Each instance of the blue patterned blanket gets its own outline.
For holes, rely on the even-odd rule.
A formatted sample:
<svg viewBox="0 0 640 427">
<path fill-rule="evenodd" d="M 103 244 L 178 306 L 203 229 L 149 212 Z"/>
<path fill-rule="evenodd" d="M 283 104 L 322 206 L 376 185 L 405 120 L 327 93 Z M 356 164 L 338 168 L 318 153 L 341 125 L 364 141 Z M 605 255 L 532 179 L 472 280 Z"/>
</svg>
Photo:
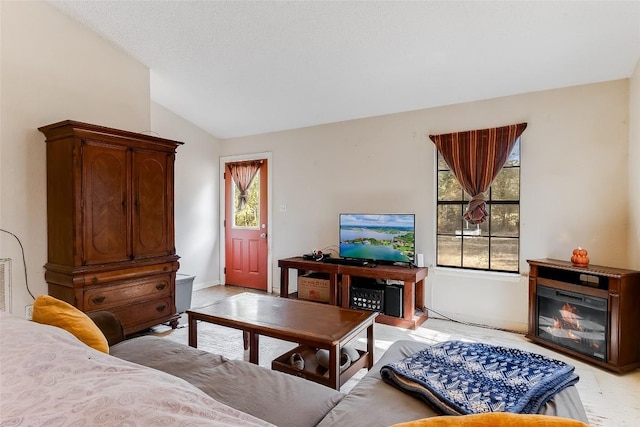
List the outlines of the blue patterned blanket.
<svg viewBox="0 0 640 427">
<path fill-rule="evenodd" d="M 436 409 L 447 415 L 459 415 L 490 412 L 538 413 L 541 407 L 559 391 L 577 382 L 579 378 L 574 372 L 574 366 L 541 355 L 510 348 L 478 343 L 471 343 L 459 341 L 449 341 L 428 347 L 403 360 L 383 366 L 380 371 L 384 381 L 428 403 Z"/>
</svg>

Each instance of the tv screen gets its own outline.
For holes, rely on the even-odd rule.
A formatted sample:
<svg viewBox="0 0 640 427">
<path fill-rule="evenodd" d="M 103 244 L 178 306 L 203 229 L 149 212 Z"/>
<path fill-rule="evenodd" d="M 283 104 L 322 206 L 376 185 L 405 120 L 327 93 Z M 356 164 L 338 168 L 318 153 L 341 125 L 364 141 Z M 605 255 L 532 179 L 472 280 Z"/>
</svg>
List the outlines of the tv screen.
<svg viewBox="0 0 640 427">
<path fill-rule="evenodd" d="M 397 262 L 405 262 L 410 263 L 414 261 L 415 239 L 415 214 L 352 214 L 344 213 L 339 215 L 340 236 L 339 255 L 345 258 L 353 258 L 392 263 Z"/>
</svg>

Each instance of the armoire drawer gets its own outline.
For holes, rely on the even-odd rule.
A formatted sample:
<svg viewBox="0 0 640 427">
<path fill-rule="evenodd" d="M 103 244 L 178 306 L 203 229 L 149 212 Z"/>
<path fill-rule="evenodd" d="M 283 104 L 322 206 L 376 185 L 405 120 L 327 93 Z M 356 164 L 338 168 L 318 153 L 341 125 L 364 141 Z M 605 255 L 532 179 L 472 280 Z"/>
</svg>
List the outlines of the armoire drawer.
<svg viewBox="0 0 640 427">
<path fill-rule="evenodd" d="M 159 299 L 165 297 L 171 297 L 172 293 L 171 284 L 171 274 L 161 275 L 111 286 L 103 286 L 92 289 L 87 289 L 84 294 L 84 311 L 92 311 L 105 309 L 124 304 L 130 304 L 138 300 Z"/>
<path fill-rule="evenodd" d="M 173 298 L 169 297 L 165 298 L 155 299 L 129 305 L 116 307 L 111 310 L 116 317 L 120 320 L 125 330 L 125 334 L 129 334 L 163 322 L 170 318 L 174 313 L 175 309 L 173 306 Z"/>
</svg>

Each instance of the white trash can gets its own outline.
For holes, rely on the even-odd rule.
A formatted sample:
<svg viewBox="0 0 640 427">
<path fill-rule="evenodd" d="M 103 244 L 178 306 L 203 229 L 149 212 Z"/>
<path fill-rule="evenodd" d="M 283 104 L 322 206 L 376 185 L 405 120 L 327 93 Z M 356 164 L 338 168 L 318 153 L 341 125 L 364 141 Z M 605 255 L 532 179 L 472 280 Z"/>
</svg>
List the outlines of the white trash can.
<svg viewBox="0 0 640 427">
<path fill-rule="evenodd" d="M 193 284 L 195 277 L 194 275 L 183 274 L 178 272 L 176 275 L 176 313 L 182 313 L 191 308 L 192 294 L 193 288 Z"/>
</svg>

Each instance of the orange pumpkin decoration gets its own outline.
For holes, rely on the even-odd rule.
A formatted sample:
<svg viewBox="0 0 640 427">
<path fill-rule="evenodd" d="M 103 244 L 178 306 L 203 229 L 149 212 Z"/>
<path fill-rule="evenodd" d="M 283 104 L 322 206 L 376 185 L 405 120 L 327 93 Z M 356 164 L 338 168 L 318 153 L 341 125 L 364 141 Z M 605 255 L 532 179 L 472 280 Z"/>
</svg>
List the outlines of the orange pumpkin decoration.
<svg viewBox="0 0 640 427">
<path fill-rule="evenodd" d="M 579 247 L 575 249 L 572 252 L 571 262 L 575 265 L 580 266 L 585 266 L 589 264 L 589 259 L 587 250 Z"/>
</svg>

